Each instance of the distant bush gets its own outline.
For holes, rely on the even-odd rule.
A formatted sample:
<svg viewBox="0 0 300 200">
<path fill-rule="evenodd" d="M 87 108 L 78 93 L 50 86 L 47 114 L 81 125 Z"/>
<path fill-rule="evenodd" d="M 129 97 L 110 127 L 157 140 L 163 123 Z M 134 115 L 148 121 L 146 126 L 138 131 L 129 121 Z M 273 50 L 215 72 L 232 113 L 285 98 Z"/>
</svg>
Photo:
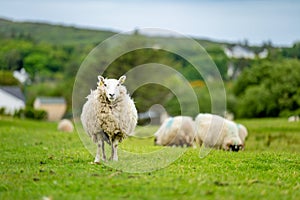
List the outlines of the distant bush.
<svg viewBox="0 0 300 200">
<path fill-rule="evenodd" d="M 6 114 L 5 111 L 6 109 L 4 107 L 0 107 L 0 115 L 5 115 Z"/>
<path fill-rule="evenodd" d="M 47 119 L 47 112 L 43 110 L 39 110 L 29 107 L 28 107 L 24 109 L 21 109 L 17 111 L 14 113 L 14 117 L 21 118 L 26 118 L 39 120 L 43 120 Z"/>
<path fill-rule="evenodd" d="M 17 85 L 19 84 L 18 80 L 13 77 L 13 73 L 10 71 L 6 71 L 0 70 L 0 85 Z"/>
<path fill-rule="evenodd" d="M 280 117 L 285 117 L 296 116 L 300 116 L 300 107 L 299 109 L 291 111 L 292 110 L 284 110 L 280 112 Z"/>
</svg>

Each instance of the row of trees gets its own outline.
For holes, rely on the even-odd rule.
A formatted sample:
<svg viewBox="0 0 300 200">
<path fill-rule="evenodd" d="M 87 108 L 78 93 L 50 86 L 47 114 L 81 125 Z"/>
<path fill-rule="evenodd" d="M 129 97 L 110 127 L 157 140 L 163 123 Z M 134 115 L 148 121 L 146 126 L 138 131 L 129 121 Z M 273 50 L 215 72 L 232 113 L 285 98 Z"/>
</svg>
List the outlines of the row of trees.
<svg viewBox="0 0 300 200">
<path fill-rule="evenodd" d="M 10 71 L 19 70 L 24 67 L 29 74 L 32 81 L 37 83 L 49 79 L 53 79 L 57 76 L 61 75 L 66 76 L 74 76 L 82 60 L 84 55 L 91 49 L 91 46 L 85 47 L 84 48 L 73 46 L 57 46 L 46 43 L 36 43 L 30 40 L 8 38 L 0 39 L 0 65 L 2 70 L 6 70 Z"/>
</svg>

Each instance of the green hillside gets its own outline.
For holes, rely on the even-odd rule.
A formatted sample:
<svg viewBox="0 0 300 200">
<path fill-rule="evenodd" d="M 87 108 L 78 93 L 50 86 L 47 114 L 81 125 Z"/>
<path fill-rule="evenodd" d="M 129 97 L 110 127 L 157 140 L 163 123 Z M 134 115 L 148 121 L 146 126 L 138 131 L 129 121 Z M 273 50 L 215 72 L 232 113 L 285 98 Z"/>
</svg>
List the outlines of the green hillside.
<svg viewBox="0 0 300 200">
<path fill-rule="evenodd" d="M 15 22 L 3 19 L 0 18 L 0 35 L 5 37 L 20 38 L 25 38 L 32 39 L 37 42 L 44 42 L 57 45 L 76 45 L 85 44 L 83 45 L 92 44 L 97 44 L 107 38 L 117 33 L 115 33 L 110 31 L 83 29 L 78 28 L 70 26 L 57 25 L 53 25 L 44 23 L 22 22 Z"/>
<path fill-rule="evenodd" d="M 3 37 L 11 37 L 16 38 L 16 37 L 32 39 L 38 42 L 44 42 L 52 44 L 61 45 L 74 45 L 85 44 L 83 45 L 97 44 L 106 39 L 117 33 L 112 31 L 81 28 L 70 26 L 53 24 L 37 22 L 23 22 L 13 21 L 6 19 L 0 18 L 0 35 Z M 214 42 L 209 40 L 203 39 L 196 39 L 205 47 L 217 45 L 217 46 L 222 45 L 228 43 Z"/>
</svg>

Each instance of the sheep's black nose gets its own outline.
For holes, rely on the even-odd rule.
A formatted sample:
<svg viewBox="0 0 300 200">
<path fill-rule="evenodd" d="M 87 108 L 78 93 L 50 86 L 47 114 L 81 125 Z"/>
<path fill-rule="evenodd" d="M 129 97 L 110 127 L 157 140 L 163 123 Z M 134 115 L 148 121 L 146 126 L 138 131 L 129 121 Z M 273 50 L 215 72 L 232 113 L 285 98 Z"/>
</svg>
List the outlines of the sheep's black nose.
<svg viewBox="0 0 300 200">
<path fill-rule="evenodd" d="M 113 97 L 115 95 L 113 94 L 109 94 L 110 97 Z"/>
<path fill-rule="evenodd" d="M 240 145 L 230 145 L 229 147 L 231 151 L 238 152 L 240 149 Z"/>
</svg>

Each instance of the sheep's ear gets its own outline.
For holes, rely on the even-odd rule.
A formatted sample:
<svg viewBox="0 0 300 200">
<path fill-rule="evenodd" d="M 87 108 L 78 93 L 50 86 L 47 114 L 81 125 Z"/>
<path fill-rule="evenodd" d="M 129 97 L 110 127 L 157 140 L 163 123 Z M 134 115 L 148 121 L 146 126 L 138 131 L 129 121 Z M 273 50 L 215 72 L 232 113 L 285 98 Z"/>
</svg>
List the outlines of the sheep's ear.
<svg viewBox="0 0 300 200">
<path fill-rule="evenodd" d="M 102 86 L 104 83 L 104 77 L 100 75 L 98 77 L 99 83 L 98 81 L 99 86 Z"/>
<path fill-rule="evenodd" d="M 126 76 L 124 75 L 119 78 L 119 83 L 122 84 L 125 82 L 126 78 Z"/>
</svg>

